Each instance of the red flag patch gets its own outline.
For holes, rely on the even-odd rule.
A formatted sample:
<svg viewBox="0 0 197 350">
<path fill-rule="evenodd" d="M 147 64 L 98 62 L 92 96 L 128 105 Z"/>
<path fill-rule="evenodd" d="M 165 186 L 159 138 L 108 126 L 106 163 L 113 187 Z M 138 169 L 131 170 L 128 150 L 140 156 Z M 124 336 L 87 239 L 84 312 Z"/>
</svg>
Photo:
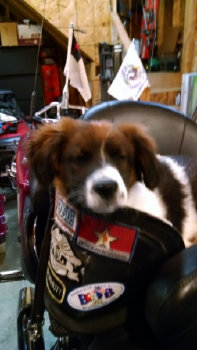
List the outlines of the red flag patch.
<svg viewBox="0 0 197 350">
<path fill-rule="evenodd" d="M 78 230 L 77 237 L 77 244 L 81 247 L 95 253 L 115 259 L 121 260 L 129 263 L 133 254 L 138 231 L 136 227 L 129 227 L 117 224 L 108 223 L 104 221 L 101 221 L 87 214 L 83 214 L 81 218 L 80 223 Z"/>
</svg>

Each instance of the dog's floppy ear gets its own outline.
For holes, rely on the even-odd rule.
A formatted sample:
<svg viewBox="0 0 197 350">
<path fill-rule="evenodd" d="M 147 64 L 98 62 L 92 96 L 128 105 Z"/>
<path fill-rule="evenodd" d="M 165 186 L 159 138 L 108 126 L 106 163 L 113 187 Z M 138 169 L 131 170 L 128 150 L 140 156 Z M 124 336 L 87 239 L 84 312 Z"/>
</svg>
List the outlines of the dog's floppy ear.
<svg viewBox="0 0 197 350">
<path fill-rule="evenodd" d="M 134 156 L 137 175 L 139 181 L 143 180 L 145 184 L 148 188 L 153 189 L 158 185 L 159 179 L 159 163 L 156 156 L 156 145 L 154 141 L 146 132 L 143 128 L 137 125 L 122 125 L 122 130 L 134 147 Z"/>
<path fill-rule="evenodd" d="M 26 149 L 28 162 L 30 167 L 33 171 L 38 181 L 42 185 L 47 186 L 52 183 L 55 176 L 58 175 L 59 166 L 61 158 L 62 149 L 66 144 L 67 140 L 72 133 L 73 126 L 73 122 L 69 119 L 53 124 L 43 125 L 38 129 L 31 132 L 30 137 L 26 144 Z"/>
</svg>

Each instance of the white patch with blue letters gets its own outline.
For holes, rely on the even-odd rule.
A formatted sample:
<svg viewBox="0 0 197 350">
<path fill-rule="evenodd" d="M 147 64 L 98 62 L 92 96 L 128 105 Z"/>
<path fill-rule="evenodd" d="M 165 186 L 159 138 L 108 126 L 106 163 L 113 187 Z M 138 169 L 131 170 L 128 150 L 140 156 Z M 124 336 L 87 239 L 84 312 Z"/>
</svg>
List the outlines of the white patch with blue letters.
<svg viewBox="0 0 197 350">
<path fill-rule="evenodd" d="M 124 285 L 122 283 L 112 282 L 104 282 L 106 283 L 89 284 L 82 287 L 77 288 L 70 292 L 67 299 L 69 305 L 73 308 L 82 311 L 90 311 L 96 309 L 101 308 L 108 305 L 116 300 L 124 293 L 125 289 Z"/>
</svg>

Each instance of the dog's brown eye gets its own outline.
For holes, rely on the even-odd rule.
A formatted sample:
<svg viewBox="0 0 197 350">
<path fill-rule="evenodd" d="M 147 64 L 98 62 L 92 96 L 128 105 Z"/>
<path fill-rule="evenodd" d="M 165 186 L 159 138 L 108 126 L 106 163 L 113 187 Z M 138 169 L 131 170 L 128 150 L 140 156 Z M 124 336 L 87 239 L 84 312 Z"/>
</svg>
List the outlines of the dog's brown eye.
<svg viewBox="0 0 197 350">
<path fill-rule="evenodd" d="M 82 162 L 86 162 L 90 160 L 90 153 L 86 152 L 83 152 L 73 157 L 73 160 L 77 162 L 77 163 Z"/>
<path fill-rule="evenodd" d="M 110 154 L 110 156 L 113 160 L 122 161 L 126 159 L 127 157 L 127 155 L 126 154 L 119 151 L 120 150 L 115 150 L 112 152 L 110 152 L 109 156 Z"/>
<path fill-rule="evenodd" d="M 127 159 L 127 152 L 125 152 L 124 147 L 122 147 L 121 143 L 117 142 L 110 142 L 110 140 L 109 139 L 105 146 L 105 151 L 108 156 L 114 161 L 118 162 L 119 161 L 123 161 Z"/>
<path fill-rule="evenodd" d="M 118 159 L 123 160 L 125 160 L 127 158 L 126 154 L 118 153 L 116 154 L 118 155 L 116 155 Z"/>
</svg>

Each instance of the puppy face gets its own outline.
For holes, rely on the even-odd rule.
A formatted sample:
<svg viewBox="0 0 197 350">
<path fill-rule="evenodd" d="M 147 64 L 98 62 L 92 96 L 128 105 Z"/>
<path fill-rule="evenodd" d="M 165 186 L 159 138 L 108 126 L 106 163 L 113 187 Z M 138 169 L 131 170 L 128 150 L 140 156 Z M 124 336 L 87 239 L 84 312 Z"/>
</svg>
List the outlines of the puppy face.
<svg viewBox="0 0 197 350">
<path fill-rule="evenodd" d="M 136 181 L 144 181 L 147 186 L 152 189 L 158 184 L 158 164 L 155 155 L 155 148 L 153 140 L 148 136 L 137 126 L 127 124 L 117 125 L 105 121 L 99 122 L 89 122 L 64 118 L 56 124 L 41 126 L 39 130 L 33 132 L 27 146 L 27 155 L 30 166 L 33 170 L 40 184 L 47 186 L 52 183 L 60 193 L 65 196 L 74 204 L 82 208 L 87 207 L 96 212 L 111 212 L 118 207 L 126 205 L 128 191 Z"/>
</svg>

